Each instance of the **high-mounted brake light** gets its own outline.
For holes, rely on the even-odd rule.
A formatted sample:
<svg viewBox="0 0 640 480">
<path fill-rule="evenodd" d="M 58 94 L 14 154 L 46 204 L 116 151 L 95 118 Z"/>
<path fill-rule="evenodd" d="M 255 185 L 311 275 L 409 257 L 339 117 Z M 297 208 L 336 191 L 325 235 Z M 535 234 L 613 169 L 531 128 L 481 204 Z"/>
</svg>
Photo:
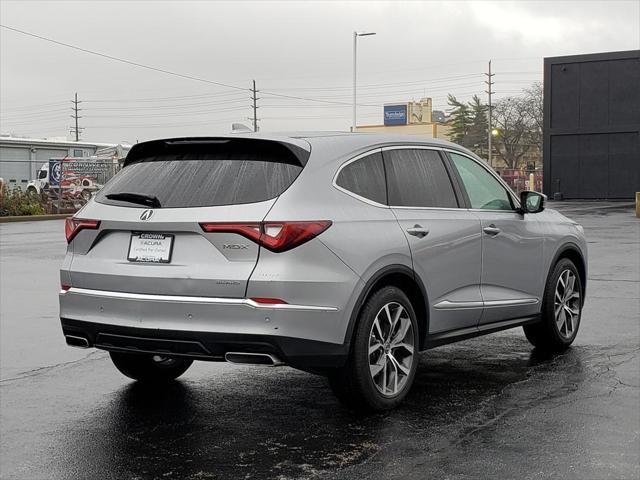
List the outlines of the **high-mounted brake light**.
<svg viewBox="0 0 640 480">
<path fill-rule="evenodd" d="M 79 232 L 84 229 L 96 229 L 100 226 L 100 221 L 96 220 L 82 219 L 71 217 L 65 219 L 65 232 L 67 243 L 70 243 L 73 239 Z"/>
<path fill-rule="evenodd" d="M 264 222 L 242 223 L 201 223 L 201 228 L 206 232 L 235 233 L 241 235 L 274 252 L 279 253 L 292 249 L 303 244 L 322 233 L 331 226 L 332 221 L 296 221 L 294 222 Z"/>
</svg>

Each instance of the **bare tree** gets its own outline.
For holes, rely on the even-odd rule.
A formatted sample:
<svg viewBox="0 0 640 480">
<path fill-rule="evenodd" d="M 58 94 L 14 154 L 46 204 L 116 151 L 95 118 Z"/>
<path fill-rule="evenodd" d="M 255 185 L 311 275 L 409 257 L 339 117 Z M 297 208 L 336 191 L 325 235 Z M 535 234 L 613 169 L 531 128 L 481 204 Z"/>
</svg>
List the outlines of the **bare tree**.
<svg viewBox="0 0 640 480">
<path fill-rule="evenodd" d="M 526 113 L 532 126 L 532 130 L 530 135 L 532 143 L 538 147 L 540 151 L 542 150 L 543 136 L 543 86 L 541 82 L 534 82 L 531 87 L 524 89 L 524 93 Z"/>
<path fill-rule="evenodd" d="M 509 169 L 514 169 L 519 168 L 522 158 L 530 149 L 534 144 L 534 139 L 532 134 L 536 129 L 529 112 L 529 103 L 526 97 L 509 97 L 499 100 L 493 108 L 493 114 L 494 124 L 499 133 L 495 138 L 494 144 L 498 155 L 502 158 Z"/>
</svg>

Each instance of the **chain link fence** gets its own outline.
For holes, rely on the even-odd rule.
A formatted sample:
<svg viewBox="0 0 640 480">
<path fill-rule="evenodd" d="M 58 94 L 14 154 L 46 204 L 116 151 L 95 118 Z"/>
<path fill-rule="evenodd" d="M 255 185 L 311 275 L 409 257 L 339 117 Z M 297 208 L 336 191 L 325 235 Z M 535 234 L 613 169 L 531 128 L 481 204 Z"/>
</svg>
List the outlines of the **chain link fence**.
<svg viewBox="0 0 640 480">
<path fill-rule="evenodd" d="M 497 168 L 496 171 L 509 186 L 517 193 L 527 190 L 533 190 L 538 192 L 542 192 L 543 173 L 541 169 L 532 170 L 524 169 L 505 169 Z M 533 184 L 531 181 L 531 175 L 533 175 Z"/>
<path fill-rule="evenodd" d="M 2 186 L 0 196 L 0 216 L 17 215 L 27 215 L 53 213 L 73 213 L 82 207 L 120 169 L 120 163 L 114 159 L 64 158 L 54 158 L 43 164 L 35 173 L 35 177 L 27 181 L 9 177 L 2 179 Z M 33 162 L 29 161 L 10 161 L 14 164 L 23 163 L 22 167 L 29 168 Z M 19 169 L 22 165 L 12 165 L 14 170 Z"/>
</svg>

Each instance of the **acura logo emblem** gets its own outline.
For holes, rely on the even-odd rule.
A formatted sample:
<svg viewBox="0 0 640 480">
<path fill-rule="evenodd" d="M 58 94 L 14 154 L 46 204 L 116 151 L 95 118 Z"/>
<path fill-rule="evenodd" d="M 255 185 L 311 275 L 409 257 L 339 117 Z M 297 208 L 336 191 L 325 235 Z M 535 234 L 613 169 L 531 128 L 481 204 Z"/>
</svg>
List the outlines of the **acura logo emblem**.
<svg viewBox="0 0 640 480">
<path fill-rule="evenodd" d="M 140 215 L 140 220 L 145 221 L 149 220 L 152 216 L 154 212 L 150 209 L 146 210 Z"/>
</svg>

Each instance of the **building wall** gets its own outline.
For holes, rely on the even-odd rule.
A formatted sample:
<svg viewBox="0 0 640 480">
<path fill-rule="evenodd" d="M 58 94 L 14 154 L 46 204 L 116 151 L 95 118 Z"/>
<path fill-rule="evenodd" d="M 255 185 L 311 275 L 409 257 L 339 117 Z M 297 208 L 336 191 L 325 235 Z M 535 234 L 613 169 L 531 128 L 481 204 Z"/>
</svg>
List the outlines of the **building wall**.
<svg viewBox="0 0 640 480">
<path fill-rule="evenodd" d="M 24 189 L 29 181 L 36 178 L 37 172 L 43 164 L 47 162 L 50 158 L 70 156 L 81 156 L 74 154 L 82 152 L 87 157 L 96 153 L 97 145 L 85 143 L 46 141 L 34 139 L 0 138 L 0 176 L 10 188 L 17 186 Z"/>
<path fill-rule="evenodd" d="M 545 58 L 544 89 L 544 191 L 548 196 L 560 191 L 565 198 L 586 199 L 614 199 L 633 198 L 640 189 L 640 50 L 632 51 L 549 58 Z"/>
<path fill-rule="evenodd" d="M 414 124 L 390 126 L 380 125 L 372 125 L 358 126 L 355 130 L 356 132 L 371 133 L 381 133 L 407 135 L 415 135 L 430 138 L 435 138 L 447 140 L 450 140 L 449 133 L 451 128 L 446 125 L 434 123 L 426 123 L 422 124 Z"/>
</svg>

